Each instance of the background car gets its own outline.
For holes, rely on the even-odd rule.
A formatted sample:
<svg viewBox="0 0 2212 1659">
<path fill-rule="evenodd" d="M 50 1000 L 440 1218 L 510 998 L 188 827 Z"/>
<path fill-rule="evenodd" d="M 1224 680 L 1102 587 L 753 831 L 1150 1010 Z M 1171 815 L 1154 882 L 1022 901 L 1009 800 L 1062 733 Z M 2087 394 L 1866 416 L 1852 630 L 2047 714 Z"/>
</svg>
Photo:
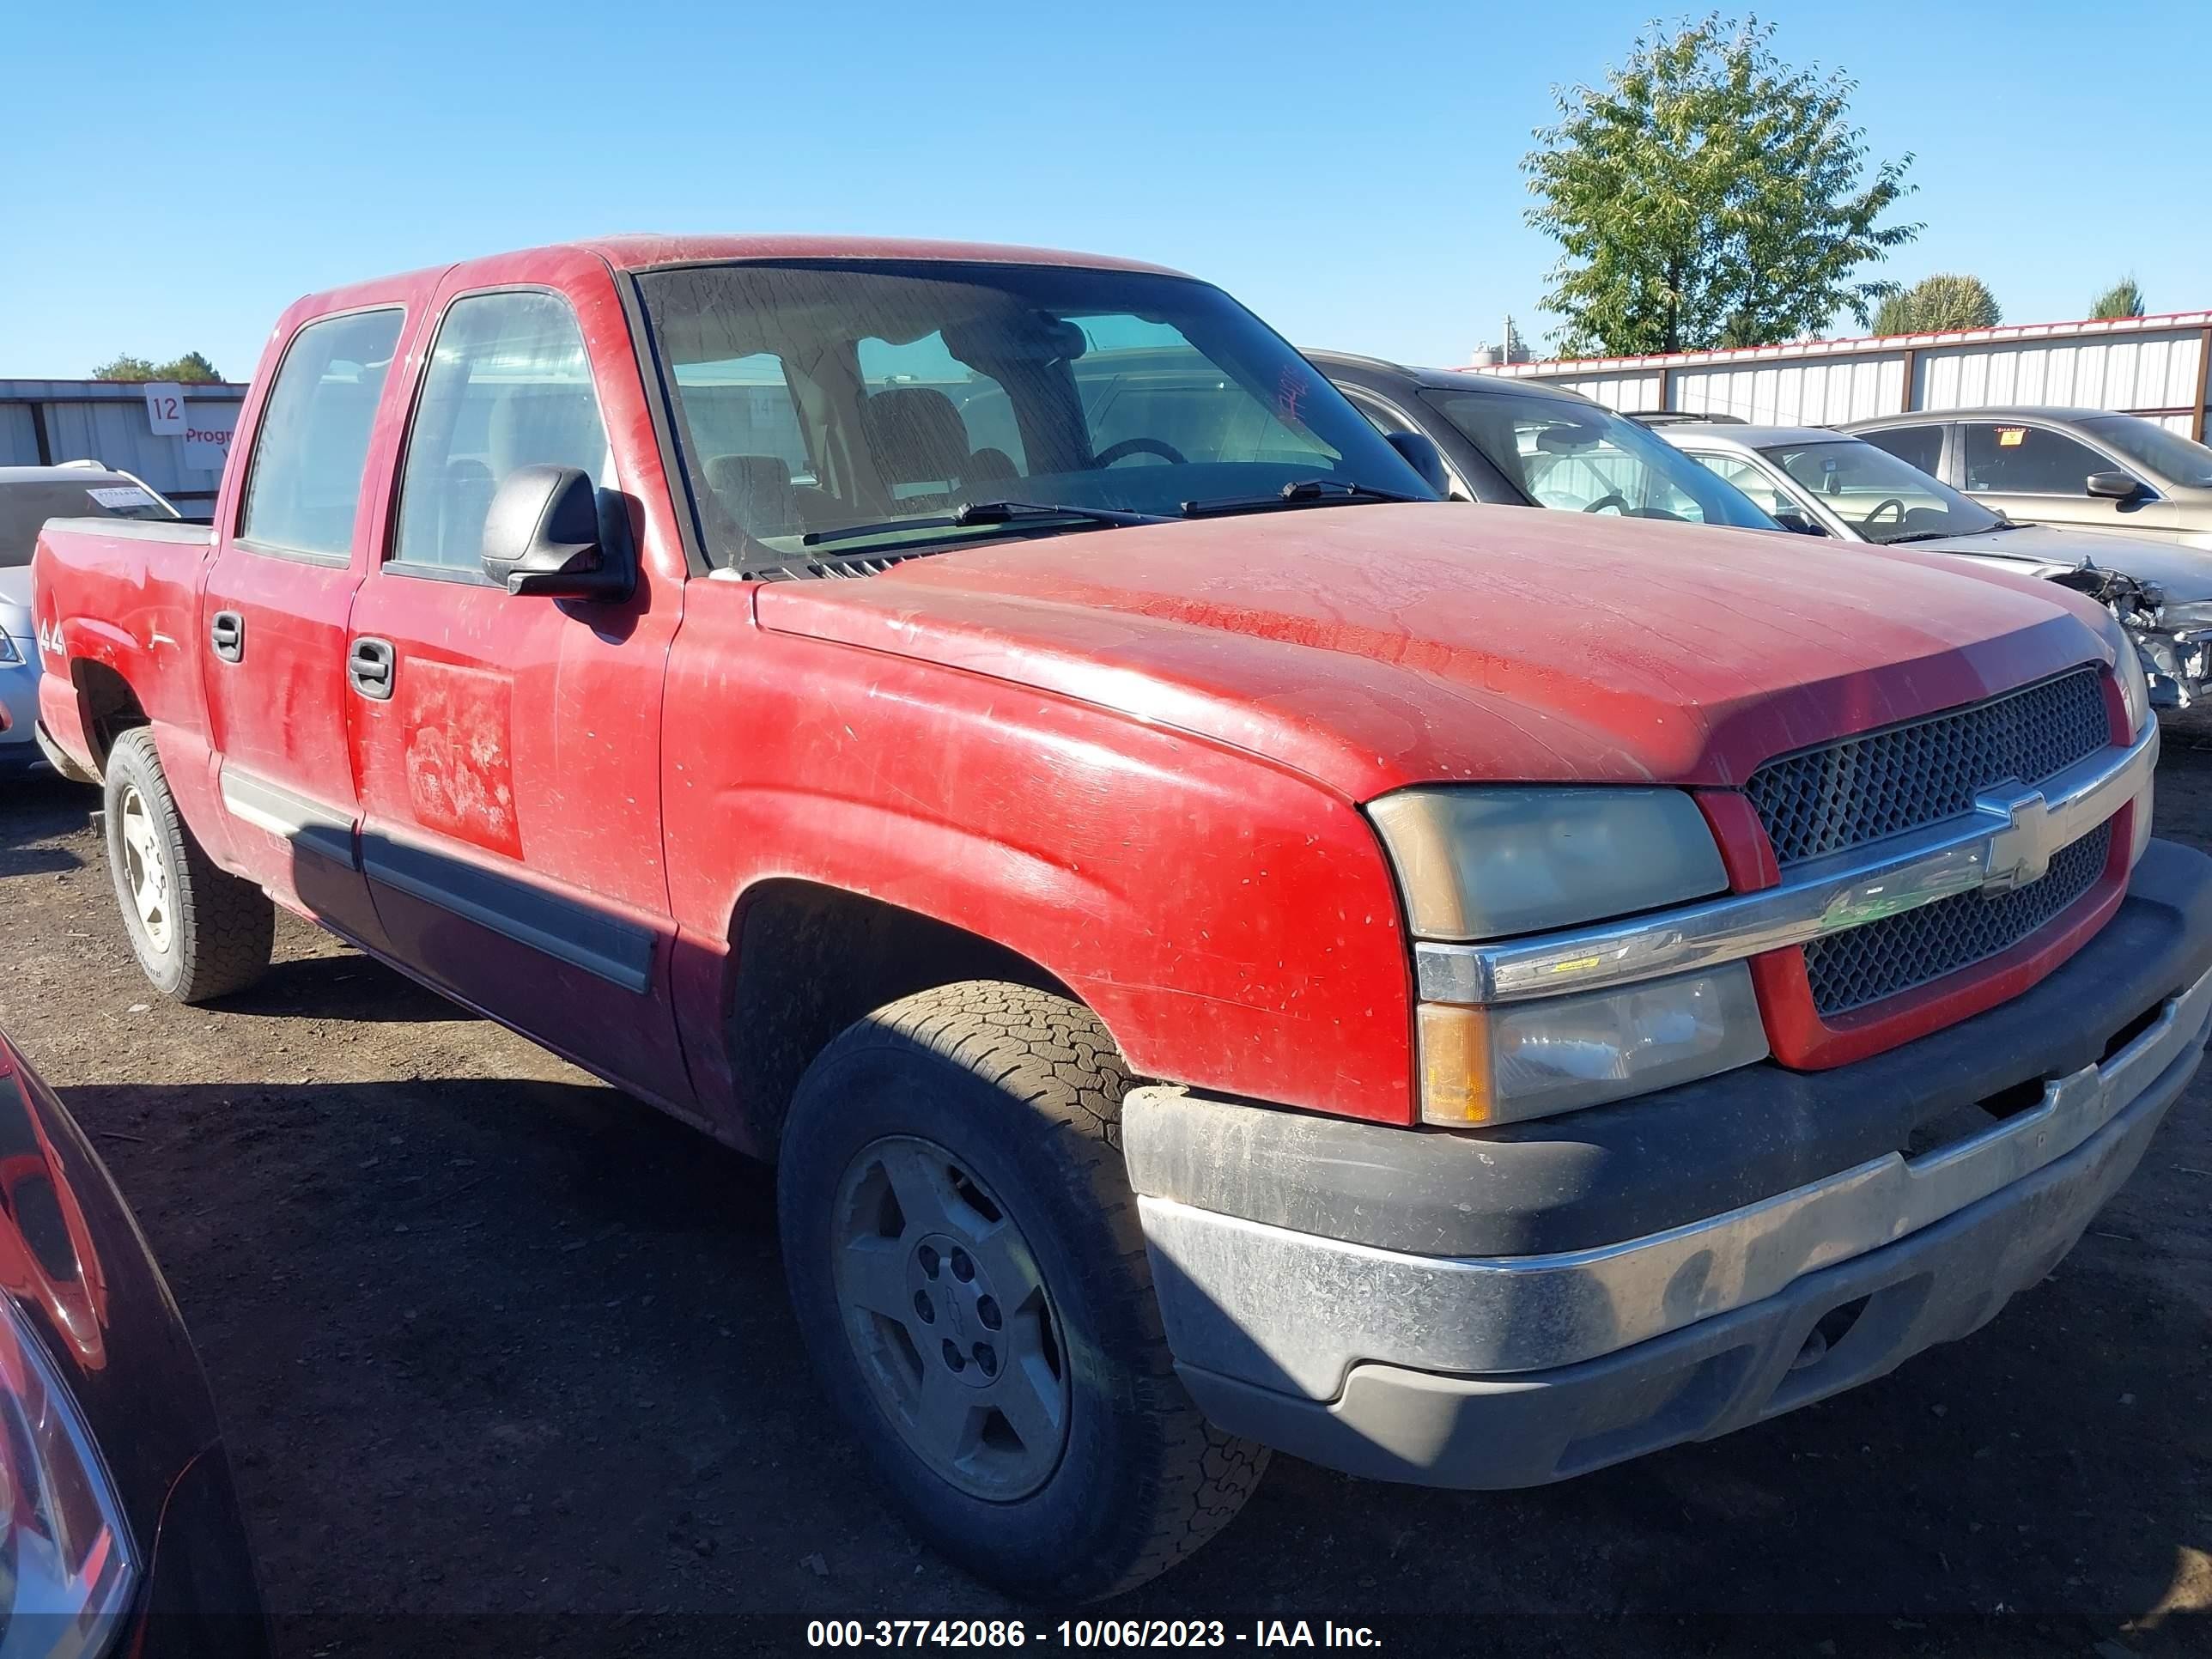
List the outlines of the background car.
<svg viewBox="0 0 2212 1659">
<path fill-rule="evenodd" d="M 1345 353 L 1307 350 L 1304 354 L 1386 434 L 1427 436 L 1444 457 L 1450 495 L 1469 501 L 1719 524 L 1770 531 L 1805 526 L 1778 522 L 1740 493 L 1674 453 L 1653 433 L 1576 392 L 1464 371 L 1417 368 Z"/>
<path fill-rule="evenodd" d="M 0 734 L 0 776 L 45 764 L 34 738 L 40 665 L 31 609 L 31 562 L 40 528 L 48 518 L 97 516 L 176 520 L 180 515 L 166 499 L 131 473 L 111 470 L 92 460 L 56 465 L 0 467 L 0 705 L 10 715 L 10 729 Z"/>
<path fill-rule="evenodd" d="M 1900 415 L 1844 423 L 1838 429 L 1858 435 L 2009 517 L 2040 523 L 2176 540 L 2212 549 L 2212 450 L 2144 417 L 2094 409 L 2020 406 Z"/>
<path fill-rule="evenodd" d="M 2176 712 L 2197 706 L 2212 685 L 2212 555 L 2165 540 L 2087 533 L 2075 528 L 2020 523 L 1990 510 L 1871 442 L 1831 429 L 1735 423 L 1669 424 L 1661 435 L 1771 514 L 1798 515 L 1839 538 L 1956 555 L 2065 582 L 2100 599 L 2129 627 L 2150 682 L 2154 706 Z"/>
<path fill-rule="evenodd" d="M 270 1650 L 259 1592 L 209 1391 L 168 1291 L 112 1179 L 59 1102 L 0 1033 L 0 1655 L 256 1657 Z"/>
</svg>

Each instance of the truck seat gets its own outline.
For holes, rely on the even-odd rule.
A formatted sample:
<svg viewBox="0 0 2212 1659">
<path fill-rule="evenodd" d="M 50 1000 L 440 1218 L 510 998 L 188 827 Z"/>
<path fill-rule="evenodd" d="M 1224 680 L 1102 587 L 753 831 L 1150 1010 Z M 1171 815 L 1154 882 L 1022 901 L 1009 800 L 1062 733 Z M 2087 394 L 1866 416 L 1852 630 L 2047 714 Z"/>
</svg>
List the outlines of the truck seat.
<svg viewBox="0 0 2212 1659">
<path fill-rule="evenodd" d="M 887 498 L 908 506 L 947 501 L 975 484 L 1003 482 L 1018 475 L 1010 457 L 997 448 L 971 451 L 967 427 L 949 396 L 932 387 L 895 386 L 873 392 L 861 405 L 863 441 Z"/>
<path fill-rule="evenodd" d="M 709 458 L 705 464 L 706 479 L 720 505 L 748 536 L 760 538 L 792 533 L 802 526 L 802 511 L 797 490 L 792 483 L 788 465 L 780 457 L 757 454 L 725 454 Z"/>
</svg>

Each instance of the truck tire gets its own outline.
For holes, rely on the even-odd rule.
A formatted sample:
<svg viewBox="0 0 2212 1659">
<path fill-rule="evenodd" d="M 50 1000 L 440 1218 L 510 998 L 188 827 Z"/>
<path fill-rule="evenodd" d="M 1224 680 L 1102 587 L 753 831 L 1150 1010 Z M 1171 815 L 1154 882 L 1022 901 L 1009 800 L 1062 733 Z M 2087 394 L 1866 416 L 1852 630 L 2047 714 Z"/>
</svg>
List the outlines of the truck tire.
<svg viewBox="0 0 2212 1659">
<path fill-rule="evenodd" d="M 1117 1138 L 1121 1099 L 1132 1080 L 1109 1036 L 1088 1010 L 1063 998 L 1015 984 L 970 981 L 910 995 L 851 1025 L 816 1058 L 799 1085 L 780 1149 L 777 1200 L 783 1251 L 802 1337 L 820 1381 L 875 1462 L 896 1503 L 924 1540 L 979 1578 L 1018 1598 L 1083 1601 L 1134 1586 L 1175 1565 L 1230 1521 L 1256 1487 L 1267 1450 L 1213 1429 L 1175 1375 Z"/>
<path fill-rule="evenodd" d="M 204 1002 L 246 988 L 262 976 L 271 957 L 275 906 L 260 888 L 217 868 L 185 824 L 167 783 L 149 727 L 129 730 L 117 739 L 106 760 L 104 778 L 106 851 L 117 897 L 135 955 L 149 981 L 163 994 L 187 1004 Z"/>
</svg>

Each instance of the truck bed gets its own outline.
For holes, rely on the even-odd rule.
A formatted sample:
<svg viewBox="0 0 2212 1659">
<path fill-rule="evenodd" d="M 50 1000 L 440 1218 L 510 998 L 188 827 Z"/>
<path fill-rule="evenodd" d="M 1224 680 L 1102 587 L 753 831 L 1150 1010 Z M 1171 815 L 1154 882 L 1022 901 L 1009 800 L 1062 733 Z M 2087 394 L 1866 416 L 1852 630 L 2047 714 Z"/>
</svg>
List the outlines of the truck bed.
<svg viewBox="0 0 2212 1659">
<path fill-rule="evenodd" d="M 89 515 L 82 517 L 50 519 L 40 534 L 43 543 L 58 532 L 65 538 L 88 537 L 97 539 L 120 539 L 184 544 L 203 549 L 213 544 L 213 525 L 189 520 L 155 520 Z"/>
<path fill-rule="evenodd" d="M 40 690 L 43 721 L 52 738 L 80 768 L 97 772 L 82 696 L 85 671 L 95 664 L 130 686 L 144 715 L 157 724 L 198 732 L 205 724 L 199 682 L 198 586 L 215 542 L 212 526 L 183 522 L 80 517 L 49 520 L 40 532 L 33 562 L 32 604 L 46 674 Z"/>
</svg>

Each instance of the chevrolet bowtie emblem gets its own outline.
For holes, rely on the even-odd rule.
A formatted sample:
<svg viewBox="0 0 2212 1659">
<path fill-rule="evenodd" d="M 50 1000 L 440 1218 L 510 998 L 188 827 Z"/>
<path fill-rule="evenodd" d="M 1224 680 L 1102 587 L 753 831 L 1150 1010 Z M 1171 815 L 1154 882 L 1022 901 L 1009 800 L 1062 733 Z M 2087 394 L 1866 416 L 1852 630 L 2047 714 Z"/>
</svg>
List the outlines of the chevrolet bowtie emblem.
<svg viewBox="0 0 2212 1659">
<path fill-rule="evenodd" d="M 1987 866 L 1980 890 L 1989 896 L 2012 891 L 2040 879 L 2046 872 L 2053 851 L 2054 827 L 2042 792 L 2014 786 L 1983 793 L 1977 797 L 1977 811 L 2002 823 L 1991 834 L 1987 843 Z"/>
</svg>

